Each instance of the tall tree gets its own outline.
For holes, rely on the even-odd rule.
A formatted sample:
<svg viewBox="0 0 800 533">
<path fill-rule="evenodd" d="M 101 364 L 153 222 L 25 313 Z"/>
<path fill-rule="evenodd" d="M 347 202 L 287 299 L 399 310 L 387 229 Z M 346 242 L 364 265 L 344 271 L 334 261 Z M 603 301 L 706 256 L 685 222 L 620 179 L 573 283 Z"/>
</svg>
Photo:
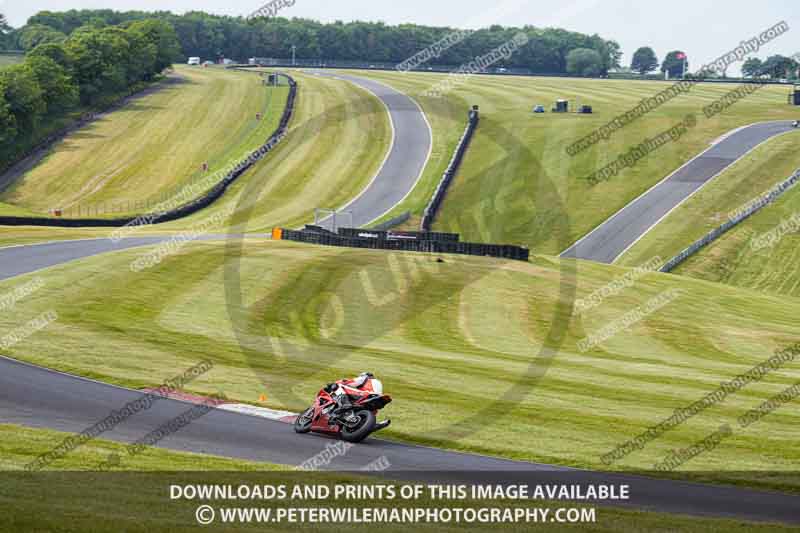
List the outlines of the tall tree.
<svg viewBox="0 0 800 533">
<path fill-rule="evenodd" d="M 31 58 L 39 56 L 46 57 L 54 61 L 68 71 L 71 71 L 72 65 L 72 59 L 65 48 L 64 43 L 46 43 L 38 46 L 31 51 L 26 56 L 27 58 Z"/>
<path fill-rule="evenodd" d="M 36 55 L 26 59 L 25 64 L 30 67 L 42 90 L 42 96 L 49 114 L 61 114 L 70 109 L 78 102 L 78 88 L 65 69 L 53 60 L 43 55 Z"/>
<path fill-rule="evenodd" d="M 154 45 L 156 50 L 155 67 L 157 73 L 170 66 L 179 59 L 182 52 L 174 27 L 167 22 L 153 19 L 138 21 L 130 25 L 129 30 L 141 35 Z"/>
<path fill-rule="evenodd" d="M 0 69 L 0 91 L 8 105 L 8 110 L 14 118 L 19 134 L 26 135 L 31 134 L 37 126 L 46 109 L 42 90 L 31 68 L 27 64 L 23 63 Z"/>
<path fill-rule="evenodd" d="M 793 58 L 780 55 L 770 56 L 763 64 L 762 73 L 770 75 L 773 79 L 787 78 L 791 78 L 795 77 L 798 66 L 798 62 L 793 59 Z"/>
<path fill-rule="evenodd" d="M 0 80 L 0 145 L 13 141 L 17 134 L 16 121 L 15 116 L 11 113 L 10 106 L 5 98 L 5 90 Z"/>
<path fill-rule="evenodd" d="M 48 26 L 37 24 L 35 25 L 28 25 L 20 30 L 19 41 L 22 49 L 27 51 L 32 49 L 41 44 L 56 42 L 63 42 L 67 39 L 67 35 Z"/>
<path fill-rule="evenodd" d="M 681 51 L 671 51 L 666 57 L 663 63 L 662 62 L 661 72 L 668 72 L 671 79 L 672 78 L 681 78 L 685 73 L 689 73 L 689 67 L 688 58 L 685 52 Z"/>
<path fill-rule="evenodd" d="M 4 14 L 0 13 L 0 50 L 5 50 L 9 48 L 11 38 L 11 34 L 13 30 L 8 23 L 6 18 Z"/>
<path fill-rule="evenodd" d="M 744 76 L 749 77 L 754 77 L 762 75 L 763 65 L 763 61 L 758 58 L 748 58 L 743 64 L 741 69 Z"/>
<path fill-rule="evenodd" d="M 106 30 L 98 30 L 89 26 L 84 26 L 72 33 L 66 44 L 66 48 L 73 61 L 73 71 L 75 80 L 79 88 L 81 101 L 85 104 L 93 104 L 108 95 L 112 95 L 126 86 L 125 64 L 121 61 L 127 54 L 126 48 L 128 44 L 120 35 L 111 33 Z"/>
<path fill-rule="evenodd" d="M 654 51 L 651 47 L 640 47 L 634 54 L 632 58 L 631 69 L 639 74 L 644 75 L 657 69 L 659 65 L 658 59 Z"/>
<path fill-rule="evenodd" d="M 603 62 L 599 53 L 592 49 L 582 48 L 578 48 L 569 52 L 567 56 L 567 72 L 571 74 L 588 77 L 599 75 L 603 69 Z"/>
</svg>

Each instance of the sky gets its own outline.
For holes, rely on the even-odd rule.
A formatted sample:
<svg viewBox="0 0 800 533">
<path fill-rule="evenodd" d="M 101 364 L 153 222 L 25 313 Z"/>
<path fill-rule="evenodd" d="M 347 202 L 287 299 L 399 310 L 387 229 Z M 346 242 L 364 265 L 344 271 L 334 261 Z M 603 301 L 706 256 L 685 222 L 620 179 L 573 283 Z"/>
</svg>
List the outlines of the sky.
<svg viewBox="0 0 800 533">
<path fill-rule="evenodd" d="M 639 46 L 652 46 L 660 60 L 671 50 L 682 49 L 688 53 L 692 70 L 735 48 L 741 41 L 752 38 L 781 21 L 787 22 L 791 29 L 753 55 L 763 58 L 775 54 L 791 55 L 800 52 L 800 4 L 795 0 L 764 0 L 757 2 L 742 0 L 672 0 L 668 2 L 654 2 L 650 0 L 327 0 L 295 0 L 295 5 L 281 9 L 280 16 L 310 18 L 327 22 L 338 20 L 383 21 L 390 24 L 407 23 L 474 29 L 495 24 L 514 26 L 558 27 L 590 34 L 595 33 L 620 43 L 624 53 L 623 66 L 629 65 L 631 55 Z M 28 17 L 42 10 L 60 11 L 72 9 L 107 8 L 119 10 L 168 10 L 176 13 L 197 10 L 218 14 L 247 16 L 269 0 L 105 0 L 0 0 L 0 12 L 5 13 L 12 26 L 22 26 Z M 738 65 L 729 70 L 730 74 L 738 74 Z"/>
</svg>

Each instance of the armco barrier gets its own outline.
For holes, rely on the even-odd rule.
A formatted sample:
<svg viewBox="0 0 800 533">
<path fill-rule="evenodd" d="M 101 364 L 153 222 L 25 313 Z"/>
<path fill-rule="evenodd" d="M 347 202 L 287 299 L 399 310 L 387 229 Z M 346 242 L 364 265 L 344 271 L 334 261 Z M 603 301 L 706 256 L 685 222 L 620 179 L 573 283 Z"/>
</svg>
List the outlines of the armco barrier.
<svg viewBox="0 0 800 533">
<path fill-rule="evenodd" d="M 716 240 L 737 225 L 776 200 L 787 191 L 796 185 L 800 176 L 800 168 L 792 176 L 774 188 L 766 195 L 752 205 L 746 210 L 724 224 L 710 232 L 705 236 L 694 243 L 664 265 L 659 271 L 666 273 L 670 272 L 700 250 Z"/>
<path fill-rule="evenodd" d="M 447 189 L 455 176 L 462 161 L 470 142 L 479 122 L 479 112 L 476 105 L 469 113 L 469 119 L 468 123 L 451 161 L 443 175 L 431 200 L 424 212 L 421 224 L 421 231 L 430 231 L 435 217 L 444 199 Z"/>
<path fill-rule="evenodd" d="M 274 239 L 292 241 L 319 245 L 354 248 L 401 251 L 485 256 L 525 261 L 529 260 L 529 252 L 527 248 L 517 246 L 458 242 L 460 241 L 443 241 L 420 239 L 392 239 L 362 238 L 306 231 L 299 231 L 276 228 L 272 234 Z"/>
<path fill-rule="evenodd" d="M 20 217 L 10 216 L 0 217 L 0 225 L 15 226 L 83 227 L 118 227 L 147 225 L 167 222 L 183 218 L 193 214 L 211 205 L 223 195 L 231 184 L 246 171 L 278 145 L 286 134 L 294 109 L 297 96 L 297 83 L 291 76 L 284 74 L 288 79 L 290 88 L 286 105 L 279 124 L 275 131 L 263 145 L 237 164 L 224 178 L 203 195 L 174 209 L 158 213 L 111 219 L 67 219 L 40 217 Z"/>
<path fill-rule="evenodd" d="M 397 232 L 353 228 L 338 228 L 338 235 L 349 238 L 360 238 L 384 240 L 416 240 L 427 241 L 458 242 L 460 239 L 460 235 L 451 233 L 425 232 L 397 231 Z"/>
</svg>

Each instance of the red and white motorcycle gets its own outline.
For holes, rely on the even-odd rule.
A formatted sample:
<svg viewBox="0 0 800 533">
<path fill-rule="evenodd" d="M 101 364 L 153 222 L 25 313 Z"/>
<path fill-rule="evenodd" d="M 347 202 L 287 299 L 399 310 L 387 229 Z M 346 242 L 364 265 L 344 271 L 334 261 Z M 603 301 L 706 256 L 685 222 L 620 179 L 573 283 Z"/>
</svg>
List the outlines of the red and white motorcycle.
<svg viewBox="0 0 800 533">
<path fill-rule="evenodd" d="M 391 397 L 383 393 L 382 383 L 369 373 L 368 378 L 360 387 L 355 387 L 355 380 L 341 380 L 327 386 L 318 393 L 314 404 L 296 419 L 294 428 L 297 433 L 317 432 L 341 437 L 345 441 L 355 443 L 361 442 L 373 433 L 389 426 L 391 421 L 377 422 L 377 413 L 392 401 Z M 337 397 L 346 393 L 350 404 L 340 407 Z"/>
</svg>

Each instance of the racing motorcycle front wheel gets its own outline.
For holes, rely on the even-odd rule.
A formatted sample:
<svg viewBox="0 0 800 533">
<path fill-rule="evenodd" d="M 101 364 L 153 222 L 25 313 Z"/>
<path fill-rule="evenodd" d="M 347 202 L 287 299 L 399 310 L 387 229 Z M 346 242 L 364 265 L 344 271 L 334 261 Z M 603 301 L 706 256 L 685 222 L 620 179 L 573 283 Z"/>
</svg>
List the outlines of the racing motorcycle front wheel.
<svg viewBox="0 0 800 533">
<path fill-rule="evenodd" d="M 308 409 L 297 417 L 294 424 L 294 429 L 296 433 L 302 434 L 309 433 L 311 430 L 313 421 L 314 407 Z"/>
</svg>

